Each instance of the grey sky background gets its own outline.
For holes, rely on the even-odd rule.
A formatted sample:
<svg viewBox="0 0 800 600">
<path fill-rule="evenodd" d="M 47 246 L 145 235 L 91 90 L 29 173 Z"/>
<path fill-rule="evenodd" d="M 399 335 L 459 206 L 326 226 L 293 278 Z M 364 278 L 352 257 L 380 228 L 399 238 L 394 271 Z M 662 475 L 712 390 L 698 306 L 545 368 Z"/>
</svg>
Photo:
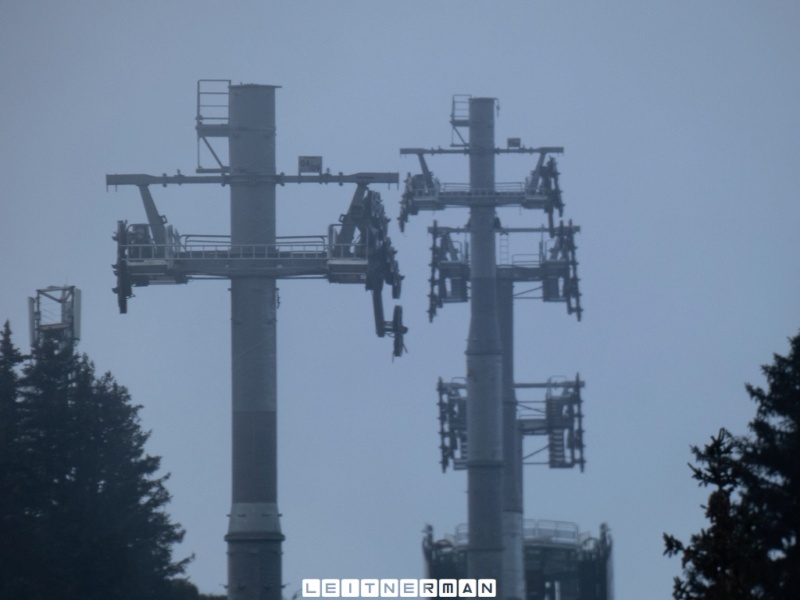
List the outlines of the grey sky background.
<svg viewBox="0 0 800 600">
<path fill-rule="evenodd" d="M 277 93 L 278 170 L 293 174 L 299 154 L 320 154 L 331 171 L 418 171 L 416 159 L 399 156 L 399 147 L 448 145 L 452 94 L 498 97 L 497 143 L 519 136 L 526 145 L 566 146 L 559 162 L 567 216 L 581 226 L 578 255 L 585 314 L 580 324 L 560 306 L 528 301 L 515 304 L 516 381 L 540 381 L 556 375 L 585 377 L 586 472 L 525 470 L 525 517 L 572 521 L 594 534 L 607 521 L 613 535 L 617 599 L 667 598 L 680 562 L 662 557 L 664 530 L 685 538 L 703 526 L 703 492 L 689 476 L 690 444 L 703 444 L 723 426 L 741 434 L 755 410 L 742 385 L 764 383 L 758 368 L 789 348 L 786 339 L 798 332 L 800 209 L 795 183 L 800 157 L 800 6 L 793 2 L 523 2 L 387 1 L 167 2 L 18 2 L 0 1 L 0 318 L 10 318 L 18 346 L 28 346 L 26 297 L 49 285 L 75 284 L 83 290 L 83 350 L 130 389 L 164 470 L 172 473 L 170 513 L 188 532 L 176 556 L 197 555 L 188 573 L 202 591 L 224 593 L 226 515 L 229 509 L 230 399 L 229 297 L 225 281 L 138 289 L 126 315 L 119 315 L 112 292 L 116 220 L 145 221 L 136 188 L 104 189 L 106 173 L 192 173 L 196 165 L 195 85 L 203 77 L 283 86 Z M 441 535 L 466 520 L 466 473 L 441 473 L 438 461 L 435 381 L 464 375 L 468 306 L 447 305 L 433 324 L 427 323 L 428 224 L 464 225 L 466 211 L 413 216 L 404 236 L 391 224 L 403 274 L 408 355 L 392 362 L 390 343 L 373 334 L 370 298 L 361 287 L 310 281 L 280 281 L 279 338 L 279 506 L 283 515 L 285 596 L 292 596 L 304 577 L 422 577 L 421 529 L 430 522 Z M 278 188 L 278 235 L 320 234 L 346 210 L 353 188 L 309 185 Z M 214 186 L 151 188 L 160 211 L 183 233 L 228 233 L 228 191 Z M 428 163 L 442 182 L 468 181 L 465 158 L 433 157 Z M 525 157 L 498 158 L 497 181 L 522 181 L 533 166 Z M 538 226 L 542 214 L 514 209 L 499 212 L 504 225 Z M 378 186 L 391 217 L 397 217 L 400 189 Z"/>
</svg>

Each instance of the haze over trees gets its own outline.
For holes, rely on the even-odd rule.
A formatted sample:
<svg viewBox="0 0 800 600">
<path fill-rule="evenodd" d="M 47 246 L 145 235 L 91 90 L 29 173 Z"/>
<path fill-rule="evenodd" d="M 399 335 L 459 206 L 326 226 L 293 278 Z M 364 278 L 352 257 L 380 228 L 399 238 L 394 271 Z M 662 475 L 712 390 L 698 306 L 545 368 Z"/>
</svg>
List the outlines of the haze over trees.
<svg viewBox="0 0 800 600">
<path fill-rule="evenodd" d="M 773 364 L 761 367 L 767 381 L 767 390 L 747 384 L 746 391 L 757 404 L 756 416 L 749 424 L 748 435 L 735 436 L 723 429 L 703 448 L 691 448 L 698 465 L 691 467 L 693 476 L 703 486 L 712 488 L 704 510 L 710 526 L 691 536 L 688 545 L 665 533 L 665 555 L 681 557 L 683 576 L 674 579 L 673 597 L 677 600 L 742 600 L 747 599 L 792 600 L 800 598 L 800 417 L 800 334 L 790 340 L 790 352 L 786 357 L 775 354 Z"/>
<path fill-rule="evenodd" d="M 160 458 L 146 454 L 144 447 L 149 435 L 139 427 L 139 406 L 133 405 L 127 390 L 108 373 L 98 377 L 89 358 L 47 338 L 26 357 L 14 345 L 7 321 L 0 337 L 0 598 L 79 600 L 134 600 L 199 598 L 195 586 L 179 578 L 191 558 L 173 559 L 172 547 L 183 539 L 183 530 L 164 510 L 171 498 L 164 484 L 169 475 L 158 475 Z"/>
</svg>

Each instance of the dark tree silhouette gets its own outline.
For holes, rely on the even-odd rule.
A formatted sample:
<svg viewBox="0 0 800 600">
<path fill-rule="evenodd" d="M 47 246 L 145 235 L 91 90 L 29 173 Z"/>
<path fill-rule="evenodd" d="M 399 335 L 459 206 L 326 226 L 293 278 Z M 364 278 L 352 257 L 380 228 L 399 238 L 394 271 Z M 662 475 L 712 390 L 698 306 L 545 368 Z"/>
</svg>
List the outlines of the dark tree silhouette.
<svg viewBox="0 0 800 600">
<path fill-rule="evenodd" d="M 774 354 L 774 364 L 761 367 L 768 385 L 766 390 L 748 385 L 746 390 L 757 405 L 756 417 L 749 425 L 752 436 L 741 443 L 742 461 L 748 467 L 743 474 L 743 504 L 747 509 L 760 516 L 758 535 L 769 557 L 760 576 L 767 598 L 800 598 L 800 334 L 790 340 L 790 352 L 786 357 Z"/>
<path fill-rule="evenodd" d="M 7 326 L 0 345 L 0 409 L 3 420 L 3 477 L 12 477 L 17 485 L 0 487 L 0 519 L 13 525 L 1 535 L 12 543 L 0 546 L 17 557 L 0 563 L 0 598 L 83 600 L 160 600 L 170 598 L 177 589 L 174 578 L 184 572 L 188 560 L 172 561 L 172 547 L 183 538 L 183 530 L 171 521 L 164 509 L 171 498 L 164 484 L 168 476 L 157 476 L 160 459 L 146 454 L 144 446 L 150 434 L 141 430 L 138 414 L 141 407 L 132 404 L 129 394 L 109 373 L 97 378 L 92 362 L 60 344 L 46 339 L 37 347 L 18 375 L 21 356 L 13 347 Z"/>
<path fill-rule="evenodd" d="M 710 526 L 692 537 L 687 545 L 665 533 L 665 555 L 681 555 L 683 576 L 675 578 L 673 596 L 676 600 L 743 600 L 748 599 L 791 600 L 800 598 L 800 470 L 800 335 L 790 339 L 790 353 L 786 357 L 775 355 L 773 364 L 762 367 L 768 385 L 766 391 L 747 384 L 746 391 L 757 404 L 756 417 L 749 423 L 749 435 L 735 436 L 723 429 L 703 449 L 691 448 L 699 466 L 690 466 L 694 477 L 703 486 L 712 488 L 705 510 Z"/>
<path fill-rule="evenodd" d="M 25 358 L 12 343 L 10 326 L 6 320 L 0 339 L 0 593 L 0 597 L 25 597 L 20 576 L 26 565 L 35 560 L 36 532 L 33 521 L 26 512 L 26 507 L 29 503 L 31 474 L 26 469 L 21 459 L 18 401 L 19 376 L 18 369 Z"/>
</svg>

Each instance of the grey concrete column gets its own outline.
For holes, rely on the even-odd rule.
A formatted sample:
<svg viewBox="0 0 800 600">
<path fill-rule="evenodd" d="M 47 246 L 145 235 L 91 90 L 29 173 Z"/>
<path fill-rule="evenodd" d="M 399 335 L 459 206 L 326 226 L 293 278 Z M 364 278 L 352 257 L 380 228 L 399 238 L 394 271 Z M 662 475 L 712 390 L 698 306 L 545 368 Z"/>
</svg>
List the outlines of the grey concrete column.
<svg viewBox="0 0 800 600">
<path fill-rule="evenodd" d="M 497 280 L 498 319 L 502 349 L 503 388 L 502 407 L 503 452 L 504 460 L 503 485 L 503 577 L 506 600 L 522 600 L 525 596 L 523 534 L 523 520 L 521 435 L 517 423 L 517 409 L 514 382 L 513 294 L 514 282 L 510 277 Z"/>
<path fill-rule="evenodd" d="M 234 274 L 231 278 L 232 385 L 232 506 L 226 539 L 228 546 L 228 599 L 233 600 L 280 600 L 282 583 L 281 564 L 281 544 L 284 537 L 281 532 L 277 504 L 277 473 L 276 282 L 274 277 L 258 276 L 239 276 Z M 231 174 L 236 182 L 231 184 L 231 244 L 274 244 L 276 235 L 275 184 L 263 182 L 263 176 L 275 175 L 275 86 L 236 85 L 229 88 L 229 154 Z"/>
<path fill-rule="evenodd" d="M 503 549 L 502 535 L 503 469 L 502 418 L 501 404 L 502 392 L 502 361 L 496 302 L 495 209 L 492 194 L 494 190 L 494 118 L 495 100 L 491 98 L 471 98 L 469 112 L 470 186 L 476 199 L 470 209 L 470 234 L 471 316 L 467 351 L 468 441 L 468 521 L 469 533 L 468 556 L 468 576 L 473 579 L 490 578 L 498 580 L 498 597 L 504 597 L 502 577 Z M 481 192 L 485 192 L 485 200 L 479 200 Z"/>
</svg>

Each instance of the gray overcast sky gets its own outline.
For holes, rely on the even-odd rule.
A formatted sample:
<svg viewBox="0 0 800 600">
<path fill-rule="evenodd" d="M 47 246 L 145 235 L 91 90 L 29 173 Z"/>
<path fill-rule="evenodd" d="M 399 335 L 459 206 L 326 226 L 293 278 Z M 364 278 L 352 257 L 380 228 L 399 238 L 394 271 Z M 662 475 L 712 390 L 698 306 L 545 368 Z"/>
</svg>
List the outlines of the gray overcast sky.
<svg viewBox="0 0 800 600">
<path fill-rule="evenodd" d="M 707 495 L 689 477 L 690 444 L 703 444 L 723 426 L 740 434 L 755 411 L 742 384 L 763 382 L 759 369 L 798 331 L 800 215 L 795 179 L 800 158 L 800 5 L 794 2 L 490 2 L 350 1 L 194 2 L 0 1 L 0 318 L 10 318 L 19 346 L 27 346 L 26 297 L 45 285 L 75 284 L 84 291 L 82 350 L 130 389 L 152 436 L 148 451 L 162 456 L 174 499 L 169 511 L 188 531 L 178 556 L 197 554 L 189 575 L 204 591 L 221 593 L 226 579 L 224 534 L 229 503 L 229 298 L 225 281 L 140 289 L 122 317 L 111 294 L 116 220 L 145 221 L 136 189 L 104 190 L 105 173 L 191 173 L 195 166 L 195 85 L 202 77 L 278 85 L 278 171 L 294 172 L 299 154 L 321 154 L 331 171 L 417 171 L 416 159 L 399 157 L 399 147 L 448 145 L 451 95 L 459 93 L 500 98 L 497 142 L 520 136 L 526 145 L 564 145 L 560 164 L 567 216 L 582 227 L 578 252 L 585 315 L 579 324 L 561 306 L 522 301 L 516 305 L 516 380 L 535 381 L 579 371 L 586 380 L 587 473 L 526 468 L 524 516 L 572 521 L 595 534 L 603 521 L 612 527 L 617 598 L 667 598 L 680 563 L 662 557 L 662 531 L 685 538 L 705 525 L 701 505 Z M 389 342 L 374 337 L 369 296 L 358 286 L 332 286 L 323 281 L 282 281 L 279 317 L 279 457 L 286 596 L 297 590 L 303 577 L 422 577 L 421 529 L 430 522 L 438 533 L 451 532 L 466 516 L 465 473 L 439 472 L 435 380 L 464 376 L 468 307 L 448 304 L 433 324 L 427 324 L 428 224 L 464 225 L 465 211 L 413 216 L 404 236 L 391 224 L 404 281 L 408 355 L 392 363 Z M 279 231 L 283 235 L 320 234 L 347 208 L 352 188 L 297 186 L 279 189 Z M 214 186 L 152 189 L 160 210 L 183 233 L 228 233 L 228 193 Z M 435 158 L 429 164 L 442 181 L 467 182 L 467 162 L 461 158 Z M 498 160 L 498 181 L 522 181 L 533 164 L 521 157 Z M 499 214 L 506 225 L 539 226 L 541 215 L 514 209 Z M 400 190 L 378 187 L 392 217 L 397 215 Z"/>
</svg>

